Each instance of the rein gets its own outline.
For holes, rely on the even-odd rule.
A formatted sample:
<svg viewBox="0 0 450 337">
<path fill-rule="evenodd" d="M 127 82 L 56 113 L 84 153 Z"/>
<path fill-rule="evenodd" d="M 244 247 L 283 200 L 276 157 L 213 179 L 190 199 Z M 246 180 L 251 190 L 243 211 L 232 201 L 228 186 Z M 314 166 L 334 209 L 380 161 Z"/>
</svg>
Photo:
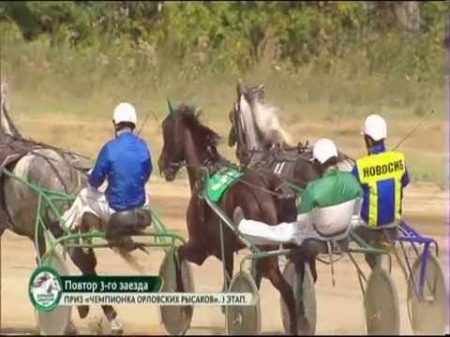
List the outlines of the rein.
<svg viewBox="0 0 450 337">
<path fill-rule="evenodd" d="M 169 166 L 179 168 L 183 166 L 194 169 L 201 172 L 209 175 L 210 171 L 207 165 L 198 165 L 188 164 L 184 162 L 177 162 L 175 163 L 170 163 Z M 236 180 L 247 186 L 257 189 L 274 196 L 278 197 L 284 195 L 281 193 L 277 193 L 267 189 L 248 182 L 244 180 L 241 179 L 243 178 L 237 178 Z M 290 183 L 286 181 L 282 178 L 280 177 L 283 182 L 284 183 L 289 185 Z M 246 169 L 249 171 L 256 171 L 256 169 Z M 234 165 L 228 165 L 228 167 L 237 167 Z M 299 190 L 302 190 L 297 186 L 295 187 Z M 274 172 L 268 171 L 272 174 Z"/>
</svg>

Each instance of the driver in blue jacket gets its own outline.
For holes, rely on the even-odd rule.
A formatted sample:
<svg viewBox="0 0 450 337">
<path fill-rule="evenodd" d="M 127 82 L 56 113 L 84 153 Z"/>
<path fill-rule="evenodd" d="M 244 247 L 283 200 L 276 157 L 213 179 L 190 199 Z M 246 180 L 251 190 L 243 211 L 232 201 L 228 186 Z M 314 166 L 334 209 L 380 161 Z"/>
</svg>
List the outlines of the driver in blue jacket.
<svg viewBox="0 0 450 337">
<path fill-rule="evenodd" d="M 134 107 L 128 103 L 121 103 L 114 109 L 113 120 L 116 138 L 104 144 L 98 156 L 95 166 L 89 175 L 88 186 L 82 190 L 69 210 L 62 216 L 62 224 L 70 230 L 80 227 L 83 214 L 87 212 L 91 213 L 106 223 L 114 212 L 124 211 L 144 206 L 148 204 L 145 190 L 145 186 L 150 177 L 152 170 L 151 152 L 146 142 L 134 133 L 137 119 Z M 105 193 L 97 190 L 106 180 L 108 184 Z"/>
</svg>

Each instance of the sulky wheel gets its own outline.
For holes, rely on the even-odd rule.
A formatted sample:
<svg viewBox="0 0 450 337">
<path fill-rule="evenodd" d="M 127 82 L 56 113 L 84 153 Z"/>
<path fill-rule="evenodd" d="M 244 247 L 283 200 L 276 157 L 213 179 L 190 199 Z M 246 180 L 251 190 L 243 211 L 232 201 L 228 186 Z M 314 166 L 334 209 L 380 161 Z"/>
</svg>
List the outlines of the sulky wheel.
<svg viewBox="0 0 450 337">
<path fill-rule="evenodd" d="M 298 335 L 314 335 L 316 327 L 316 300 L 314 284 L 309 265 L 305 264 L 305 274 L 300 288 L 295 288 L 294 286 L 298 281 L 297 286 L 300 286 L 300 282 L 297 278 L 294 264 L 290 261 L 286 266 L 283 272 L 283 275 L 285 279 L 293 289 L 296 296 L 296 301 L 302 298 L 305 314 L 310 326 L 310 331 L 303 331 L 298 324 Z M 280 296 L 282 320 L 285 332 L 290 333 L 290 316 L 286 305 L 282 297 Z"/>
<path fill-rule="evenodd" d="M 61 335 L 65 334 L 69 326 L 71 315 L 72 306 L 59 306 L 51 311 L 37 311 L 37 318 L 38 324 L 41 334 L 46 335 Z M 42 266 L 46 266 L 51 268 L 56 271 L 60 275 L 69 275 L 69 271 L 63 259 L 56 253 L 52 253 L 47 255 L 42 262 Z"/>
<path fill-rule="evenodd" d="M 252 277 L 247 272 L 241 271 L 232 280 L 228 292 L 233 293 L 252 293 L 253 297 L 256 301 L 255 305 L 241 306 L 226 306 L 227 334 L 234 335 L 258 335 L 261 329 L 261 317 L 259 296 L 257 287 Z"/>
<path fill-rule="evenodd" d="M 400 324 L 400 317 L 398 296 L 397 291 L 391 277 L 387 271 L 378 267 L 372 271 L 367 283 L 364 299 L 364 304 L 366 316 L 367 332 L 370 335 L 395 335 L 399 334 Z"/>
<path fill-rule="evenodd" d="M 169 293 L 174 292 L 183 292 L 190 293 L 194 292 L 194 284 L 191 270 L 189 265 L 184 259 L 178 269 L 174 251 L 172 250 L 166 254 L 160 269 L 160 275 L 163 279 L 163 286 L 160 292 L 165 292 Z M 181 335 L 185 334 L 189 327 L 192 319 L 194 309 L 192 305 L 187 305 L 185 306 L 160 306 L 161 320 L 167 332 L 171 335 Z"/>
<path fill-rule="evenodd" d="M 416 334 L 441 335 L 445 333 L 448 317 L 447 311 L 448 309 L 448 297 L 445 282 L 445 278 L 441 267 L 436 257 L 430 254 L 426 265 L 425 276 L 425 282 L 423 290 L 423 299 L 418 297 L 420 274 L 422 263 L 422 256 L 419 256 L 413 264 L 408 282 L 407 297 L 409 318 L 412 328 Z"/>
</svg>

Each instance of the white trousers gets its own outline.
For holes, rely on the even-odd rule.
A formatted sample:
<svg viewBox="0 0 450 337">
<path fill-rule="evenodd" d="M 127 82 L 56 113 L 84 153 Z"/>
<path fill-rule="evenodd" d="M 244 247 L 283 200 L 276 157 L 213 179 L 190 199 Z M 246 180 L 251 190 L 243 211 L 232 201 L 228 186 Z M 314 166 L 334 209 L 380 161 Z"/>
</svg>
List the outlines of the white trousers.
<svg viewBox="0 0 450 337">
<path fill-rule="evenodd" d="M 82 217 L 84 213 L 89 212 L 100 218 L 103 222 L 107 222 L 111 216 L 115 211 L 109 207 L 105 194 L 91 187 L 87 187 L 82 189 L 70 208 L 63 215 L 60 224 L 68 229 L 75 229 L 80 226 Z"/>
<path fill-rule="evenodd" d="M 63 215 L 60 224 L 68 229 L 75 229 L 80 226 L 83 214 L 87 212 L 91 213 L 98 217 L 102 222 L 107 223 L 111 215 L 116 212 L 115 210 L 110 207 L 105 194 L 92 187 L 87 187 L 82 189 L 70 208 Z M 146 198 L 145 206 L 148 206 L 148 199 Z"/>
<path fill-rule="evenodd" d="M 310 214 L 298 214 L 296 222 L 284 222 L 274 226 L 270 226 L 263 222 L 257 221 L 256 220 L 242 219 L 238 226 L 239 231 L 247 237 L 252 243 L 261 245 L 279 243 L 293 243 L 300 244 L 305 238 L 313 236 L 316 233 L 312 225 Z"/>
<path fill-rule="evenodd" d="M 316 209 L 309 213 L 301 214 L 297 215 L 297 221 L 292 223 L 284 222 L 274 226 L 270 226 L 263 222 L 252 220 L 242 219 L 238 226 L 238 230 L 248 238 L 248 239 L 255 244 L 294 243 L 299 245 L 306 239 L 310 238 L 322 240 L 326 239 L 315 230 L 313 223 L 317 227 L 320 232 L 328 236 L 339 236 L 355 224 L 352 218 L 359 218 L 357 215 L 359 211 L 355 209 L 358 199 L 345 202 L 337 205 L 319 209 Z"/>
</svg>

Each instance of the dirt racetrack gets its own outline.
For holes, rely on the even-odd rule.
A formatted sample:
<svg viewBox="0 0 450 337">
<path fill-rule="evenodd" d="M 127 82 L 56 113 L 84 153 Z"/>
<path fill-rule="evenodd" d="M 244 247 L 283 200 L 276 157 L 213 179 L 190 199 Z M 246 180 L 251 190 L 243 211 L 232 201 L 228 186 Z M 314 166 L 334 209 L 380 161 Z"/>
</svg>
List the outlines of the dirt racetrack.
<svg viewBox="0 0 450 337">
<path fill-rule="evenodd" d="M 1 329 L 3 333 L 37 333 L 33 307 L 28 299 L 27 288 L 30 275 L 35 267 L 33 245 L 28 239 L 7 232 L 2 236 L 1 277 Z M 335 264 L 336 286 L 332 288 L 330 268 L 325 265 L 319 265 L 319 279 L 316 285 L 316 290 L 318 307 L 317 334 L 366 334 L 362 297 L 355 272 L 348 257 Z M 448 197 L 445 191 L 431 185 L 416 185 L 409 186 L 406 194 L 404 208 L 405 218 L 415 225 L 418 230 L 436 238 L 441 248 L 440 260 L 448 278 L 448 249 L 446 216 Z M 158 176 L 151 180 L 149 188 L 151 202 L 170 228 L 179 231 L 187 238 L 184 216 L 189 194 L 187 182 L 183 180 L 178 180 L 170 184 L 163 182 Z M 129 306 L 123 305 L 116 307 L 125 329 L 125 334 L 166 334 L 164 327 L 159 324 L 158 306 Z M 262 330 L 264 334 L 283 334 L 279 303 L 279 295 L 267 280 L 263 280 L 261 288 Z M 195 307 L 193 321 L 188 334 L 224 334 L 224 318 L 219 307 Z M 220 292 L 222 284 L 222 273 L 221 266 L 215 258 L 209 258 L 202 267 L 191 264 L 194 276 L 196 292 Z M 108 274 L 136 274 L 119 256 L 108 250 L 98 250 L 98 272 Z M 399 268 L 395 264 L 393 275 L 399 295 L 401 312 L 401 334 L 412 334 L 408 318 L 406 303 L 406 283 Z M 134 254 L 149 273 L 157 273 L 163 256 L 160 251 L 152 250 L 149 256 L 139 252 Z M 89 316 L 81 321 L 75 309 L 72 315 L 77 326 L 83 333 L 89 333 L 90 325 L 101 317 L 100 307 L 92 307 Z M 78 270 L 69 262 L 71 272 L 78 274 Z M 238 261 L 246 252 L 242 251 L 235 257 Z"/>
</svg>

